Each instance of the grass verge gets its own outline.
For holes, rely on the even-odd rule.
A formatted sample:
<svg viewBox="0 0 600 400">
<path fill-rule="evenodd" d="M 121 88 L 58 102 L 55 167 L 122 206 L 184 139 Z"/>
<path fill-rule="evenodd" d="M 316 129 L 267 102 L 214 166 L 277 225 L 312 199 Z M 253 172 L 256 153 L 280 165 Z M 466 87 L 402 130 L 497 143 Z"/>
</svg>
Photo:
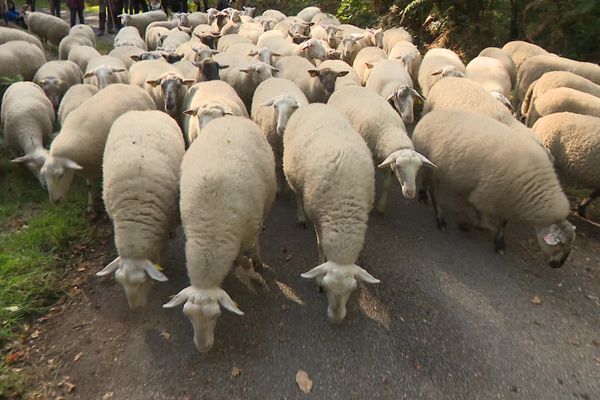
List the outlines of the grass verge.
<svg viewBox="0 0 600 400">
<path fill-rule="evenodd" d="M 91 237 L 92 229 L 85 214 L 86 195 L 83 185 L 73 187 L 68 201 L 56 207 L 49 202 L 47 194 L 41 187 L 30 171 L 23 166 L 10 163 L 11 154 L 4 144 L 0 141 L 0 346 L 2 358 L 0 362 L 0 398 L 17 398 L 24 389 L 25 377 L 16 369 L 11 368 L 11 358 L 8 353 L 23 331 L 23 325 L 34 316 L 42 314 L 64 293 L 68 283 L 64 278 L 75 247 L 82 244 Z"/>
</svg>

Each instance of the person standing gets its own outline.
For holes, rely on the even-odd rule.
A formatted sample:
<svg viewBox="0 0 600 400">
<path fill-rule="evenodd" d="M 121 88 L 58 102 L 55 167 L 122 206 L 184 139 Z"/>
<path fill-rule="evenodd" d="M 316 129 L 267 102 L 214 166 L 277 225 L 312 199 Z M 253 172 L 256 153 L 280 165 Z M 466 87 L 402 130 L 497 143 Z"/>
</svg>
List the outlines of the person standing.
<svg viewBox="0 0 600 400">
<path fill-rule="evenodd" d="M 67 5 L 70 11 L 70 23 L 72 28 L 76 23 L 76 16 L 78 16 L 80 25 L 85 23 L 83 14 L 84 4 L 84 0 L 67 0 Z"/>
<path fill-rule="evenodd" d="M 104 35 L 106 26 L 108 29 L 108 33 L 110 34 L 114 33 L 113 24 L 112 6 L 110 3 L 111 0 L 99 0 L 99 31 L 98 36 Z M 108 15 L 108 20 L 106 19 Z"/>
<path fill-rule="evenodd" d="M 60 4 L 60 0 L 51 0 L 50 3 L 50 10 L 51 14 L 55 16 L 60 18 L 61 17 Z"/>
</svg>

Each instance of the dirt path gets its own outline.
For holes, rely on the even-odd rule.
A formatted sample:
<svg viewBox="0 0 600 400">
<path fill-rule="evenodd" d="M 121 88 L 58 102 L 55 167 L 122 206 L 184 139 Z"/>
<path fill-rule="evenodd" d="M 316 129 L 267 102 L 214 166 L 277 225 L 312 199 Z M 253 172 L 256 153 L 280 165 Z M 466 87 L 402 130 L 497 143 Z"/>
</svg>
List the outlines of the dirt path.
<svg viewBox="0 0 600 400">
<path fill-rule="evenodd" d="M 160 306 L 187 284 L 181 233 L 170 245 L 169 281 L 155 286 L 147 309 L 137 314 L 129 311 L 120 287 L 114 280 L 90 276 L 72 305 L 40 326 L 41 337 L 35 340 L 37 366 L 53 365 L 45 398 L 60 395 L 68 399 L 292 399 L 308 397 L 321 399 L 478 398 L 550 399 L 561 398 L 600 399 L 600 230 L 578 223 L 578 238 L 571 258 L 560 271 L 545 266 L 528 228 L 512 226 L 507 236 L 508 256 L 495 255 L 489 235 L 479 232 L 463 233 L 452 227 L 445 233 L 436 230 L 430 207 L 404 201 L 395 190 L 387 217 L 372 216 L 367 242 L 359 262 L 383 283 L 364 287 L 350 300 L 347 321 L 336 327 L 326 321 L 326 297 L 298 275 L 316 264 L 316 249 L 312 231 L 295 226 L 293 200 L 278 199 L 263 235 L 264 256 L 270 268 L 263 274 L 269 289 L 248 288 L 232 273 L 224 286 L 247 314 L 240 318 L 224 311 L 218 323 L 214 348 L 206 355 L 197 353 L 192 342 L 192 328 L 180 309 L 164 311 Z M 299 368 L 307 371 L 314 384 L 311 395 L 303 395 L 294 379 Z M 88 265 L 85 273 L 90 275 L 115 256 L 113 247 L 98 265 Z M 68 384 L 56 387 L 64 379 L 76 387 L 68 394 Z M 536 295 L 542 304 L 531 303 Z"/>
</svg>

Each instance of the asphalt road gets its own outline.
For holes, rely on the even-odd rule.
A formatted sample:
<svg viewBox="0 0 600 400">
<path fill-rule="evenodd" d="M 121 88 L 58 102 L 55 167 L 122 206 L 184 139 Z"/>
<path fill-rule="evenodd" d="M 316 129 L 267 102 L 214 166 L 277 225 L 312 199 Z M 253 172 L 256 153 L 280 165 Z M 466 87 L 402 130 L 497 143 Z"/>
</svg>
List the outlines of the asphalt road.
<svg viewBox="0 0 600 400">
<path fill-rule="evenodd" d="M 303 230 L 295 225 L 294 200 L 278 199 L 271 213 L 262 238 L 263 255 L 268 266 L 264 273 L 267 289 L 256 285 L 248 287 L 232 273 L 223 286 L 246 314 L 243 318 L 224 311 L 217 325 L 215 345 L 209 354 L 197 354 L 192 341 L 192 327 L 180 308 L 165 311 L 160 306 L 187 284 L 181 233 L 170 244 L 170 255 L 166 273 L 171 280 L 154 286 L 147 309 L 139 313 L 130 312 L 120 287 L 113 279 L 92 277 L 69 311 L 51 320 L 45 328 L 47 336 L 40 345 L 46 357 L 63 363 L 56 376 L 67 376 L 77 388 L 65 398 L 100 399 L 112 391 L 112 399 L 412 399 L 595 399 L 600 398 L 600 230 L 577 221 L 578 237 L 571 259 L 559 270 L 549 269 L 535 245 L 532 229 L 510 225 L 507 234 L 507 256 L 494 254 L 491 235 L 484 232 L 461 233 L 451 221 L 448 232 L 437 231 L 431 208 L 401 199 L 395 187 L 386 217 L 372 214 L 366 244 L 358 263 L 383 282 L 378 285 L 365 285 L 350 299 L 347 320 L 337 327 L 327 321 L 325 296 L 317 291 L 314 283 L 298 275 L 317 264 L 316 244 L 312 229 Z M 300 391 L 294 378 L 298 369 L 306 370 L 314 384 L 308 396 Z M 531 302 L 536 295 L 542 304 Z"/>
</svg>

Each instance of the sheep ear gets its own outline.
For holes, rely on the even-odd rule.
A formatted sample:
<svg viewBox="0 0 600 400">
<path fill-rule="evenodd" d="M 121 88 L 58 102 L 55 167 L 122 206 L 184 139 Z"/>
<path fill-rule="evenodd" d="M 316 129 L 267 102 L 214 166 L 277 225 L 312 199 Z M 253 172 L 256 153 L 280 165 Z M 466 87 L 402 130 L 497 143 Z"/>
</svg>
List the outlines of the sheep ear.
<svg viewBox="0 0 600 400">
<path fill-rule="evenodd" d="M 437 168 L 437 166 L 428 159 L 428 158 L 421 154 L 417 152 L 416 153 L 421 161 L 427 166 L 434 168 Z"/>
<path fill-rule="evenodd" d="M 182 83 L 186 85 L 191 85 L 195 83 L 197 81 L 194 79 L 186 79 L 182 80 Z"/>
<path fill-rule="evenodd" d="M 312 69 L 307 71 L 311 77 L 315 77 L 319 76 L 320 72 L 318 70 Z"/>
<path fill-rule="evenodd" d="M 157 87 L 161 82 L 161 78 L 153 80 L 148 80 L 145 82 L 153 87 Z"/>
<path fill-rule="evenodd" d="M 271 72 L 276 73 L 280 72 L 280 71 L 279 69 L 275 67 L 271 67 Z"/>
<path fill-rule="evenodd" d="M 152 279 L 163 282 L 168 280 L 168 278 L 161 272 L 160 272 L 154 264 L 148 260 L 144 267 L 145 270 Z"/>
<path fill-rule="evenodd" d="M 233 313 L 241 316 L 245 314 L 239 309 L 237 305 L 225 291 L 224 292 L 223 290 L 221 295 L 218 299 L 219 304 L 224 308 L 229 311 Z"/>
<path fill-rule="evenodd" d="M 111 67 L 111 71 L 114 73 L 119 72 L 124 72 L 128 70 L 125 68 L 115 67 Z"/>
<path fill-rule="evenodd" d="M 353 33 L 349 36 L 353 39 L 357 41 L 362 39 L 366 36 L 364 34 L 354 33 Z"/>
<path fill-rule="evenodd" d="M 82 167 L 74 161 L 70 159 L 66 158 L 62 158 L 62 162 L 64 167 L 75 170 L 81 170 L 84 168 Z"/>
<path fill-rule="evenodd" d="M 310 279 L 315 278 L 319 276 L 324 275 L 328 272 L 328 265 L 329 264 L 326 263 L 319 265 L 306 272 L 301 274 L 301 277 L 308 279 Z"/>
<path fill-rule="evenodd" d="M 558 235 L 554 232 L 553 232 L 546 234 L 543 238 L 545 243 L 552 246 L 556 245 L 560 243 L 560 239 Z"/>
<path fill-rule="evenodd" d="M 262 106 L 273 106 L 274 103 L 278 96 L 273 98 L 272 99 L 260 104 Z"/>
<path fill-rule="evenodd" d="M 167 303 L 162 306 L 164 308 L 173 308 L 178 306 L 182 304 L 188 300 L 188 293 L 187 288 L 186 288 L 182 290 L 177 294 Z"/>
<path fill-rule="evenodd" d="M 258 54 L 257 50 L 250 50 L 247 55 L 250 56 L 256 56 Z"/>
<path fill-rule="evenodd" d="M 190 109 L 183 111 L 184 114 L 192 116 L 196 116 L 198 113 L 198 108 L 192 108 L 194 109 Z"/>
<path fill-rule="evenodd" d="M 394 152 L 388 156 L 383 162 L 378 165 L 378 168 L 383 168 L 387 167 L 387 166 L 395 163 L 397 156 L 397 152 Z"/>
<path fill-rule="evenodd" d="M 241 72 L 248 73 L 250 72 L 254 70 L 250 68 L 240 68 L 239 71 Z"/>
<path fill-rule="evenodd" d="M 112 273 L 118 268 L 121 266 L 121 261 L 120 257 L 117 257 L 110 263 L 104 268 L 100 271 L 95 274 L 98 276 L 104 276 L 108 275 Z"/>
<path fill-rule="evenodd" d="M 137 55 L 133 55 L 129 57 L 134 61 L 139 61 L 141 58 L 141 56 Z"/>
<path fill-rule="evenodd" d="M 95 70 L 87 72 L 84 74 L 84 78 L 89 78 L 95 75 Z"/>
<path fill-rule="evenodd" d="M 419 99 L 424 102 L 425 102 L 425 100 L 414 88 L 410 88 L 410 93 L 415 97 Z"/>
<path fill-rule="evenodd" d="M 347 75 L 350 71 L 342 71 L 337 73 L 337 77 L 342 77 Z"/>
<path fill-rule="evenodd" d="M 354 265 L 355 269 L 355 271 L 354 275 L 356 279 L 362 281 L 373 284 L 380 283 L 380 282 L 381 281 L 374 277 L 368 272 L 364 269 L 358 266 L 359 265 Z"/>
<path fill-rule="evenodd" d="M 219 65 L 219 69 L 224 69 L 229 68 L 229 65 Z"/>
<path fill-rule="evenodd" d="M 191 60 L 192 65 L 196 67 L 200 67 L 202 64 L 202 62 L 192 61 Z"/>
<path fill-rule="evenodd" d="M 272 54 L 271 52 L 271 55 L 277 57 L 281 57 L 281 55 L 282 54 L 278 53 L 273 52 Z"/>
<path fill-rule="evenodd" d="M 16 163 L 21 163 L 28 162 L 34 160 L 34 158 L 32 154 L 27 154 L 23 156 L 21 156 L 11 160 L 11 162 Z"/>
<path fill-rule="evenodd" d="M 433 76 L 442 74 L 443 71 L 441 69 L 436 71 L 435 71 L 430 74 Z"/>
<path fill-rule="evenodd" d="M 374 66 L 374 64 L 369 62 L 365 62 L 365 66 L 369 69 L 372 69 Z"/>
<path fill-rule="evenodd" d="M 43 80 L 36 81 L 36 84 L 41 85 L 45 84 L 46 83 L 46 79 L 41 79 Z"/>
</svg>

